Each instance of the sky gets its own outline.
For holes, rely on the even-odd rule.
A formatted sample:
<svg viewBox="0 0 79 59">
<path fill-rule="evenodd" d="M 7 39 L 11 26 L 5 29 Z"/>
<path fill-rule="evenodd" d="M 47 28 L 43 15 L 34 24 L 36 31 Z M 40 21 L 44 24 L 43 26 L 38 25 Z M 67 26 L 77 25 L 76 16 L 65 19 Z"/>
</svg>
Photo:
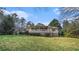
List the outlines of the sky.
<svg viewBox="0 0 79 59">
<path fill-rule="evenodd" d="M 59 20 L 60 13 L 59 8 L 60 7 L 6 7 L 5 14 L 16 13 L 17 14 L 19 18 L 23 17 L 27 20 L 25 21 L 31 21 L 36 24 L 38 23 L 42 23 L 46 25 L 47 25 L 55 18 Z"/>
</svg>

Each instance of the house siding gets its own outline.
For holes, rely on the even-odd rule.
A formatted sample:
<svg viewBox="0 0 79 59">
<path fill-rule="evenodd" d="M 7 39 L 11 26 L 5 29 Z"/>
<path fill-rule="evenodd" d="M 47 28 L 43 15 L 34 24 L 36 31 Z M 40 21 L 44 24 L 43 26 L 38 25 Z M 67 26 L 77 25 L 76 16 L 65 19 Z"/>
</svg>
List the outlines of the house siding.
<svg viewBox="0 0 79 59">
<path fill-rule="evenodd" d="M 51 28 L 49 29 L 50 28 L 46 29 L 28 29 L 28 33 L 31 34 L 37 34 L 44 35 L 48 34 L 50 36 L 58 36 L 59 31 L 58 31 L 57 27 L 53 32 Z"/>
</svg>

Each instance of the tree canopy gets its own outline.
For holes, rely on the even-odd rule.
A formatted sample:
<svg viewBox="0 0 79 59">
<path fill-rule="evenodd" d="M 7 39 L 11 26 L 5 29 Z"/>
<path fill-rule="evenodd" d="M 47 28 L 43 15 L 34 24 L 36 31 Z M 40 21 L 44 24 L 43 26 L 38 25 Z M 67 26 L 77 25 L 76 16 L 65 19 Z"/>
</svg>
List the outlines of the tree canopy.
<svg viewBox="0 0 79 59">
<path fill-rule="evenodd" d="M 56 27 L 58 27 L 60 24 L 58 20 L 57 19 L 53 19 L 49 24 L 49 26 Z"/>
</svg>

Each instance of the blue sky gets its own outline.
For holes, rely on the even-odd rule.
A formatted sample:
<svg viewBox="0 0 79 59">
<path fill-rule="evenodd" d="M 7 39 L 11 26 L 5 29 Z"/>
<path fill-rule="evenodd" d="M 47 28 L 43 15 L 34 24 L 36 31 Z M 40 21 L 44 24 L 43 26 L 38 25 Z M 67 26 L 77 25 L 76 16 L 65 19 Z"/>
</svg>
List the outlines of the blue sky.
<svg viewBox="0 0 79 59">
<path fill-rule="evenodd" d="M 38 23 L 42 23 L 46 25 L 48 25 L 50 22 L 51 21 L 55 18 L 59 19 L 60 14 L 59 9 L 59 7 L 7 7 L 6 9 L 6 13 L 16 13 L 20 16 L 18 17 L 23 17 L 27 20 L 25 21 L 31 21 L 36 24 Z"/>
</svg>

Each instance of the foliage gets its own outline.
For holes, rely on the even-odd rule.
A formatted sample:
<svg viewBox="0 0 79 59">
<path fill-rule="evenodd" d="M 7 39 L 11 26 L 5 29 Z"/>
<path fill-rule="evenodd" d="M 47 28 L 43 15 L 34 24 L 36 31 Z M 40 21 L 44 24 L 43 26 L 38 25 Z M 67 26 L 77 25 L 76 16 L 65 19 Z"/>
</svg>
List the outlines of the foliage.
<svg viewBox="0 0 79 59">
<path fill-rule="evenodd" d="M 63 21 L 64 19 L 63 24 L 63 29 L 62 29 L 64 33 L 64 36 L 73 37 L 78 37 L 79 35 L 79 34 L 75 32 L 78 32 L 79 28 L 79 8 L 71 7 L 73 8 L 69 7 L 65 7 L 63 8 L 62 9 L 61 14 Z"/>
<path fill-rule="evenodd" d="M 3 29 L 3 33 L 1 34 L 12 34 L 14 30 L 13 31 L 14 26 L 14 22 L 11 16 L 10 15 L 6 15 L 8 16 L 5 16 L 5 18 L 1 24 Z"/>
<path fill-rule="evenodd" d="M 16 13 L 5 15 L 4 13 L 4 9 L 2 7 L 0 10 L 0 34 L 11 34 L 19 32 L 24 30 L 25 28 L 26 23 L 25 25 L 26 20 L 22 17 L 21 16 L 21 20 Z"/>
<path fill-rule="evenodd" d="M 35 26 L 34 25 L 34 23 L 30 21 L 28 21 L 27 24 L 27 28 Z"/>
<path fill-rule="evenodd" d="M 58 27 L 60 24 L 58 20 L 57 19 L 53 19 L 49 24 L 49 26 L 56 27 Z"/>
</svg>

